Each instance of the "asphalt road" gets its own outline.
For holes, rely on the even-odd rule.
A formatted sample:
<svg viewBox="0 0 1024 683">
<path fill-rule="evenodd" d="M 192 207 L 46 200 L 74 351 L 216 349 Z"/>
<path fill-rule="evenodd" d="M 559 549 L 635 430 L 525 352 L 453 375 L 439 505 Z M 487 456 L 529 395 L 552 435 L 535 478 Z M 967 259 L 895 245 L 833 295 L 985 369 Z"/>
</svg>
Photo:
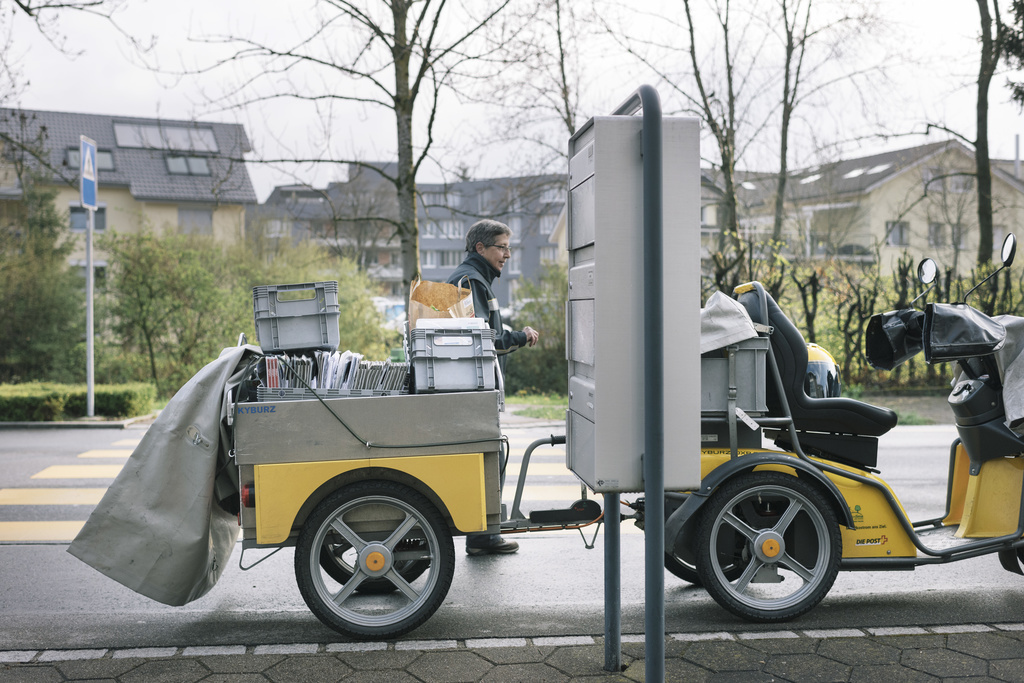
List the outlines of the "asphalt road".
<svg viewBox="0 0 1024 683">
<path fill-rule="evenodd" d="M 41 489 L 63 489 L 67 497 L 95 495 L 112 482 L 110 473 L 143 434 L 140 428 L 124 430 L 37 430 L 0 433 L 0 540 L 0 630 L 0 650 L 322 642 L 338 639 L 308 611 L 294 582 L 292 549 L 284 549 L 246 572 L 238 567 L 240 545 L 218 585 L 206 596 L 184 607 L 167 607 L 140 596 L 92 570 L 66 552 L 68 541 L 95 504 L 49 501 L 44 504 L 12 502 Z M 405 638 L 422 639 L 602 634 L 604 614 L 602 538 L 588 551 L 578 532 L 547 532 L 518 537 L 522 549 L 513 556 L 469 558 L 459 551 L 453 586 L 444 604 L 428 622 Z M 1004 572 L 994 555 L 910 572 L 841 573 L 832 591 L 819 606 L 797 621 L 771 628 L 738 621 L 715 604 L 704 592 L 666 574 L 666 632 L 738 631 L 922 625 L 1018 621 L 1024 610 L 1024 578 Z M 948 446 L 956 431 L 951 426 L 902 427 L 883 438 L 879 466 L 914 520 L 943 513 Z M 625 634 L 643 632 L 644 538 L 629 522 L 622 525 L 622 629 Z M 535 472 L 528 478 L 526 508 L 570 503 L 579 484 L 561 468 L 563 449 L 545 447 L 534 453 Z M 560 431 L 557 426 L 508 428 L 513 455 L 520 455 L 532 440 Z M 267 552 L 253 550 L 242 558 L 248 567 Z M 516 480 L 513 473 L 506 482 L 506 503 L 510 500 Z M 58 469 L 106 466 L 108 470 Z"/>
</svg>

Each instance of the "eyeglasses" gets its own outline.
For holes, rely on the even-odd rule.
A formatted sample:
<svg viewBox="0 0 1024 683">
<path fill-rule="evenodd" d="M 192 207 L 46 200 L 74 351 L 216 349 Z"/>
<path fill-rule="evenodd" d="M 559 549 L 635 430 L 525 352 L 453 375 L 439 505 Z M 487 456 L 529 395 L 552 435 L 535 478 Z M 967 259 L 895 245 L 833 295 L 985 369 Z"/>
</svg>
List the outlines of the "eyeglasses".
<svg viewBox="0 0 1024 683">
<path fill-rule="evenodd" d="M 489 245 L 493 248 L 498 249 L 502 251 L 507 255 L 511 256 L 512 252 L 511 248 L 509 246 L 501 245 Z"/>
</svg>

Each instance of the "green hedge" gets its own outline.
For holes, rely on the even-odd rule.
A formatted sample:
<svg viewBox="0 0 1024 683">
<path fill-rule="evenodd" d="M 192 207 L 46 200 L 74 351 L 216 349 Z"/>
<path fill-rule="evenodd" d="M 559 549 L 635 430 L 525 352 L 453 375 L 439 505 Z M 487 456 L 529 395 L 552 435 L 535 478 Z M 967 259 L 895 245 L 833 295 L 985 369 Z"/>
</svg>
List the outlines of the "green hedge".
<svg viewBox="0 0 1024 683">
<path fill-rule="evenodd" d="M 87 385 L 71 385 L 51 383 L 33 382 L 21 384 L 0 384 L 0 421 L 9 422 L 32 421 L 55 421 L 86 416 Z M 97 385 L 94 389 L 94 411 L 97 416 L 122 419 L 147 414 L 152 410 L 156 394 L 154 386 L 146 383 L 130 383 L 117 385 Z"/>
</svg>

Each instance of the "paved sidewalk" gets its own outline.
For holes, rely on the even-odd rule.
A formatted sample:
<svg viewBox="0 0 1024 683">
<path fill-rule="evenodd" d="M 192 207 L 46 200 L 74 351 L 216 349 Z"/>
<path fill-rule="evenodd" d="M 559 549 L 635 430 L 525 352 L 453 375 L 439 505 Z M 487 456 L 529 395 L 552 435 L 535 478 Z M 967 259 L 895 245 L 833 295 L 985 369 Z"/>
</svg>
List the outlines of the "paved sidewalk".
<svg viewBox="0 0 1024 683">
<path fill-rule="evenodd" d="M 0 651 L 0 682 L 71 681 L 92 680 L 189 683 L 194 681 L 299 683 L 420 681 L 427 683 L 476 682 L 645 681 L 643 636 L 622 636 L 622 673 L 606 672 L 603 639 L 587 636 L 420 641 L 408 640 L 386 643 L 345 643 L 88 650 Z M 1006 624 L 805 631 L 669 634 L 666 638 L 666 680 L 681 682 L 721 681 L 754 682 L 994 680 L 1024 682 L 1024 623 Z"/>
</svg>

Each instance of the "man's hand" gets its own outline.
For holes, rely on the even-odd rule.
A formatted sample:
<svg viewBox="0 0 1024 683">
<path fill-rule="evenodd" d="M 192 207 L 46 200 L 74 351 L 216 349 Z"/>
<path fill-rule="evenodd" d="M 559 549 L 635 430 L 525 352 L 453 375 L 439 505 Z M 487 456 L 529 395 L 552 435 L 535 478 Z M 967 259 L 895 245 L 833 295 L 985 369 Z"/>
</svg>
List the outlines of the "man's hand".
<svg viewBox="0 0 1024 683">
<path fill-rule="evenodd" d="M 539 333 L 531 327 L 527 326 L 523 330 L 527 337 L 527 345 L 531 347 L 536 345 L 539 338 Z"/>
</svg>

